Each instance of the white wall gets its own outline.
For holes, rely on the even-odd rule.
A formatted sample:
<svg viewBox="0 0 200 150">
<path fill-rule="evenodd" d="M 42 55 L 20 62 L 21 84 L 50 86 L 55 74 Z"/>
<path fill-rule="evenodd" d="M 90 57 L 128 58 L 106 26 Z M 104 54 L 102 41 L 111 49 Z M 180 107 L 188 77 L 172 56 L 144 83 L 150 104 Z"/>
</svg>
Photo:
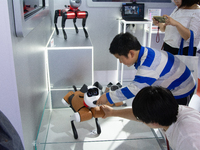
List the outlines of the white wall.
<svg viewBox="0 0 200 150">
<path fill-rule="evenodd" d="M 0 109 L 7 117 L 15 128 L 18 133 L 23 141 L 23 137 L 21 120 L 18 95 L 16 80 L 16 77 L 14 63 L 13 54 L 13 50 L 11 38 L 10 23 L 9 19 L 8 6 L 7 0 L 1 0 L 0 11 L 0 16 L 1 20 L 0 27 L 0 44 L 1 42 L 0 53 L 1 58 L 0 61 Z"/>
<path fill-rule="evenodd" d="M 5 114 L 14 126 L 19 134 L 26 150 L 34 150 L 33 142 L 35 141 L 41 118 L 45 101 L 47 96 L 46 76 L 45 55 L 45 47 L 50 36 L 52 31 L 52 19 L 50 16 L 44 17 L 42 22 L 33 30 L 25 37 L 16 37 L 15 32 L 15 27 L 14 23 L 12 1 L 4 0 L 1 1 L 0 10 L 1 23 L 0 26 L 0 43 L 1 47 L 0 54 L 1 57 L 0 62 L 0 108 Z M 53 0 L 49 0 L 51 5 Z"/>
</svg>

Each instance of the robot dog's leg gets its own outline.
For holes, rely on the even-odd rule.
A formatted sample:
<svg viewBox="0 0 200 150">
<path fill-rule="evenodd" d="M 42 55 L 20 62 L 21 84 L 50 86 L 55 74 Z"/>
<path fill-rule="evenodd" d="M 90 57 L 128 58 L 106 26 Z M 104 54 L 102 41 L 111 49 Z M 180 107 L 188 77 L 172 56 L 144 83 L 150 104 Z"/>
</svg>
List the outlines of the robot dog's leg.
<svg viewBox="0 0 200 150">
<path fill-rule="evenodd" d="M 100 134 L 101 132 L 101 128 L 98 122 L 98 118 L 100 118 L 104 116 L 106 114 L 102 111 L 104 110 L 100 107 L 95 107 L 90 109 L 94 118 L 95 118 L 95 121 L 97 129 L 97 133 Z"/>
<path fill-rule="evenodd" d="M 74 26 L 76 31 L 77 34 L 79 31 L 76 25 L 76 19 L 78 18 L 74 18 L 73 21 Z"/>
<path fill-rule="evenodd" d="M 78 138 L 78 134 L 73 121 L 71 121 L 71 125 L 74 136 L 74 139 L 77 139 Z"/>
<path fill-rule="evenodd" d="M 64 12 L 62 15 L 62 28 L 65 41 L 67 39 L 67 35 L 64 29 L 65 27 L 65 23 L 66 19 L 74 19 L 76 17 L 75 12 L 67 11 L 69 12 Z"/>
<path fill-rule="evenodd" d="M 70 106 L 63 98 L 61 101 L 65 106 L 70 107 Z"/>
<path fill-rule="evenodd" d="M 101 132 L 101 128 L 98 122 L 98 118 L 95 118 L 95 121 L 97 129 L 97 133 L 100 134 Z"/>
<path fill-rule="evenodd" d="M 77 14 L 77 18 L 82 18 L 83 20 L 82 19 L 82 24 L 85 35 L 86 38 L 88 38 L 88 34 L 86 28 L 85 30 L 86 20 L 88 16 L 88 12 L 86 11 L 78 11 Z"/>
<path fill-rule="evenodd" d="M 65 27 L 65 22 L 67 18 L 67 13 L 65 13 L 67 12 L 63 13 L 62 18 L 62 28 L 65 41 L 67 39 L 67 35 L 64 29 Z"/>
<path fill-rule="evenodd" d="M 80 116 L 78 112 L 74 113 L 74 115 L 70 116 L 71 121 L 71 125 L 74 136 L 75 140 L 76 139 L 78 138 L 78 134 L 75 126 L 73 121 L 80 122 Z"/>
<path fill-rule="evenodd" d="M 54 18 L 54 22 L 56 31 L 56 34 L 59 35 L 59 31 L 57 25 L 57 21 L 58 17 L 62 15 L 62 11 L 60 10 L 55 10 Z"/>
<path fill-rule="evenodd" d="M 88 33 L 86 29 L 85 28 L 86 17 L 85 19 L 84 17 L 83 22 L 82 24 L 85 35 L 86 38 L 88 38 Z"/>
</svg>

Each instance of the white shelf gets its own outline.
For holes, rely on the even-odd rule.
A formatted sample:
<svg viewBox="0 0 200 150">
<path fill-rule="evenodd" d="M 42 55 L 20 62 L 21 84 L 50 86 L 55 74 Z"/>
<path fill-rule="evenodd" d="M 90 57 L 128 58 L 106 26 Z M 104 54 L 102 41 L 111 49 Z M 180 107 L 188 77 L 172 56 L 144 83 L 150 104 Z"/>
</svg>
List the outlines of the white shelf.
<svg viewBox="0 0 200 150">
<path fill-rule="evenodd" d="M 140 44 L 144 46 L 150 47 L 151 43 L 152 29 L 151 31 L 152 27 L 152 21 L 148 20 L 150 21 L 126 21 L 123 19 L 118 19 L 118 33 L 124 32 L 123 33 L 127 32 L 126 31 L 126 25 L 129 24 L 140 24 L 144 26 L 143 35 L 143 42 Z M 121 78 L 119 79 L 120 63 L 118 59 L 117 61 L 117 68 L 118 76 L 117 78 L 119 82 L 120 80 L 120 82 L 123 86 L 123 76 L 124 66 L 122 62 L 121 66 Z M 146 42 L 146 36 L 148 32 L 148 42 Z M 122 24 L 124 25 L 122 30 L 121 32 L 122 25 Z M 150 28 L 147 30 L 145 29 Z"/>
</svg>

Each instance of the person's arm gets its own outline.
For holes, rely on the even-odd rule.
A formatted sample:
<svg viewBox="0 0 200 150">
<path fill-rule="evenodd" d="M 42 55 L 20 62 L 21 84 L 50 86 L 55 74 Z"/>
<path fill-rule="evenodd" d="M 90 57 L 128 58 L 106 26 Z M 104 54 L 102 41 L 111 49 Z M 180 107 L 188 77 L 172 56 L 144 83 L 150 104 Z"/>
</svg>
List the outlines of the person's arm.
<svg viewBox="0 0 200 150">
<path fill-rule="evenodd" d="M 113 108 L 107 105 L 102 105 L 101 107 L 103 110 L 105 114 L 106 115 L 102 118 L 113 117 L 119 117 L 135 121 L 138 121 L 134 115 L 132 111 L 132 108 L 127 108 L 116 110 L 118 109 L 113 109 Z"/>
<path fill-rule="evenodd" d="M 190 30 L 182 25 L 182 24 L 172 18 L 167 15 L 162 15 L 165 17 L 167 17 L 165 24 L 167 25 L 171 25 L 176 27 L 179 33 L 184 40 L 186 40 L 190 38 Z"/>
<path fill-rule="evenodd" d="M 108 101 L 107 96 L 106 98 L 106 93 L 104 93 L 104 95 L 103 93 L 97 101 L 96 105 L 99 106 L 107 103 Z"/>
</svg>

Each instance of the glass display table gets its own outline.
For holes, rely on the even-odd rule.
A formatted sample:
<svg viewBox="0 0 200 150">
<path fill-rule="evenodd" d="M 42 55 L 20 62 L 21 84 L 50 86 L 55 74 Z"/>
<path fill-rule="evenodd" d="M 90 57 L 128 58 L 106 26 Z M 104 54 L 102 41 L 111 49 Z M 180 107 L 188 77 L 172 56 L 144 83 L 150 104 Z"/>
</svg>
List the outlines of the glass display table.
<svg viewBox="0 0 200 150">
<path fill-rule="evenodd" d="M 35 150 L 123 150 L 135 149 L 140 150 L 167 150 L 165 142 L 161 134 L 152 129 L 142 123 L 128 120 L 117 117 L 112 117 L 104 119 L 99 118 L 99 123 L 101 127 L 101 133 L 102 134 L 98 135 L 96 129 L 95 119 L 93 118 L 90 120 L 83 122 L 74 122 L 78 133 L 78 139 L 74 139 L 70 121 L 70 116 L 74 113 L 71 108 L 64 108 L 52 109 L 50 99 L 51 95 L 49 95 L 46 101 L 46 104 L 43 113 L 40 126 L 38 132 L 37 138 L 35 142 Z M 115 107 L 115 109 L 122 109 L 126 107 L 124 105 L 120 107 Z"/>
<path fill-rule="evenodd" d="M 166 150 L 165 142 L 161 134 L 152 129 L 140 122 L 136 122 L 116 117 L 112 117 L 104 119 L 98 118 L 101 129 L 101 134 L 98 135 L 94 117 L 93 119 L 83 122 L 74 122 L 78 135 L 78 139 L 74 139 L 74 137 L 71 126 L 70 116 L 74 113 L 72 109 L 64 106 L 61 102 L 61 100 L 69 91 L 73 90 L 72 85 L 75 85 L 79 89 L 83 84 L 90 85 L 93 83 L 93 47 L 89 39 L 85 39 L 82 31 L 78 34 L 74 34 L 74 30 L 67 30 L 68 36 L 67 42 L 63 38 L 62 31 L 58 36 L 53 33 L 50 41 L 47 45 L 48 65 L 48 76 L 49 92 L 44 108 L 40 124 L 35 142 L 34 141 L 35 150 L 123 150 L 129 149 L 146 150 Z M 121 106 L 114 109 L 122 109 L 127 106 Z"/>
</svg>

